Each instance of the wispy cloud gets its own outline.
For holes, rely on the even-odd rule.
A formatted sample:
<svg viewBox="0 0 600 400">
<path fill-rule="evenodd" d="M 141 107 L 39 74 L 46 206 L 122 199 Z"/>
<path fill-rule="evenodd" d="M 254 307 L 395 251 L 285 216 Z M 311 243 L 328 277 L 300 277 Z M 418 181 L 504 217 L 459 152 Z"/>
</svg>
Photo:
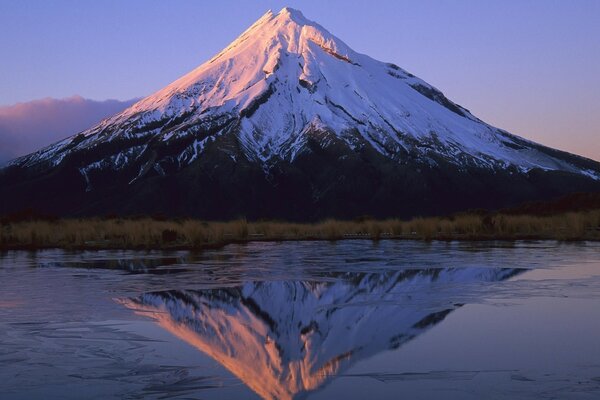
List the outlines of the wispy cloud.
<svg viewBox="0 0 600 400">
<path fill-rule="evenodd" d="M 114 100 L 97 101 L 82 98 L 78 95 L 63 99 L 47 98 L 8 106 L 0 107 L 0 165 L 16 157 L 27 154 L 45 146 L 86 129 L 103 119 L 121 111 L 134 103 L 137 99 L 124 101 Z"/>
</svg>

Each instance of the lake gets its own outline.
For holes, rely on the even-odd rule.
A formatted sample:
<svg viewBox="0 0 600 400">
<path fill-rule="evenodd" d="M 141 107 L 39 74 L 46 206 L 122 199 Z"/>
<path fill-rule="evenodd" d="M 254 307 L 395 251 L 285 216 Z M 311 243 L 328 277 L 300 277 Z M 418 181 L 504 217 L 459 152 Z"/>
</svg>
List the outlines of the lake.
<svg viewBox="0 0 600 400">
<path fill-rule="evenodd" d="M 349 240 L 334 242 L 297 242 L 236 244 L 202 252 L 170 251 L 10 251 L 0 252 L 0 399 L 288 399 L 297 398 L 320 399 L 483 399 L 600 399 L 600 243 L 516 242 L 434 242 Z"/>
</svg>

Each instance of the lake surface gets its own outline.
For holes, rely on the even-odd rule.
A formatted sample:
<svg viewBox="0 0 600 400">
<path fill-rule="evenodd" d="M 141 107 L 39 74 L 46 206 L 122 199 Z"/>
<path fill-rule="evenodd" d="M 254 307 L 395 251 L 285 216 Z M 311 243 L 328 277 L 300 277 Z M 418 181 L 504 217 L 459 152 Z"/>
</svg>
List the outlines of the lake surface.
<svg viewBox="0 0 600 400">
<path fill-rule="evenodd" d="M 0 253 L 0 399 L 165 399 L 286 399 L 297 398 L 320 399 L 596 399 L 600 398 L 600 243 L 514 242 L 465 243 L 385 241 L 251 243 L 202 252 L 69 251 L 47 250 L 34 252 L 12 251 Z"/>
</svg>

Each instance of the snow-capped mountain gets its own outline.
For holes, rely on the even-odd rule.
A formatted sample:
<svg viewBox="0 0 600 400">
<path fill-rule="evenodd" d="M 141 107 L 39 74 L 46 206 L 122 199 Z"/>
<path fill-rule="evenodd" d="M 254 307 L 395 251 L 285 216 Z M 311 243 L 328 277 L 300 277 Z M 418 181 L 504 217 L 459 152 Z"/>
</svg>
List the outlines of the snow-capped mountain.
<svg viewBox="0 0 600 400">
<path fill-rule="evenodd" d="M 162 327 L 220 363 L 264 399 L 293 399 L 306 397 L 307 393 L 321 387 L 337 375 L 342 374 L 356 362 L 381 352 L 398 348 L 442 321 L 451 312 L 467 302 L 480 301 L 481 285 L 504 280 L 520 272 L 515 268 L 450 268 L 405 270 L 380 274 L 350 273 L 332 275 L 329 282 L 293 281 L 247 282 L 242 286 L 223 289 L 150 292 L 137 298 L 120 300 L 124 305 L 144 316 L 152 318 Z"/>
<path fill-rule="evenodd" d="M 220 218 L 233 216 L 305 218 L 366 214 L 389 215 L 444 212 L 470 207 L 493 207 L 580 190 L 600 189 L 600 163 L 544 147 L 484 123 L 462 107 L 448 100 L 440 91 L 394 64 L 377 61 L 352 49 L 321 26 L 305 18 L 300 12 L 286 7 L 278 13 L 267 12 L 222 52 L 170 85 L 90 129 L 10 163 L 1 176 L 0 183 L 14 193 L 5 210 L 14 209 L 46 184 L 53 192 L 58 184 L 63 192 L 52 196 L 54 208 L 45 201 L 30 200 L 28 205 L 64 213 L 133 212 L 158 212 Z M 441 209 L 429 200 L 441 195 L 446 203 Z M 170 202 L 163 198 L 166 190 L 173 198 Z"/>
</svg>

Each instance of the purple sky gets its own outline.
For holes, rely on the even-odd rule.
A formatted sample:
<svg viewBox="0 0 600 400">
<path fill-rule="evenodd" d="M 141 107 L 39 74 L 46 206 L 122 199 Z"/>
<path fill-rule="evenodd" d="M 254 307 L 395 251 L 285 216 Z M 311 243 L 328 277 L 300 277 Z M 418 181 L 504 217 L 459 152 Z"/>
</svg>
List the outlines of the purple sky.
<svg viewBox="0 0 600 400">
<path fill-rule="evenodd" d="M 134 100 L 124 101 L 113 100 L 95 101 L 75 96 L 64 99 L 55 99 L 47 98 L 24 103 L 18 103 L 12 106 L 0 107 L 0 166 L 5 162 L 22 155 L 28 154 L 42 147 L 60 140 L 77 133 L 120 111 L 133 104 Z"/>
<path fill-rule="evenodd" d="M 147 95 L 164 86 L 208 59 L 228 44 L 268 9 L 278 10 L 287 5 L 302 10 L 305 16 L 318 22 L 358 51 L 384 61 L 394 62 L 439 88 L 451 99 L 466 107 L 485 121 L 538 142 L 600 160 L 600 0 L 535 0 L 489 1 L 471 0 L 357 1 L 345 0 L 311 1 L 205 1 L 105 0 L 96 2 L 75 0 L 0 1 L 0 106 L 49 97 L 63 98 L 75 95 L 101 100 L 109 98 L 126 99 Z"/>
</svg>

